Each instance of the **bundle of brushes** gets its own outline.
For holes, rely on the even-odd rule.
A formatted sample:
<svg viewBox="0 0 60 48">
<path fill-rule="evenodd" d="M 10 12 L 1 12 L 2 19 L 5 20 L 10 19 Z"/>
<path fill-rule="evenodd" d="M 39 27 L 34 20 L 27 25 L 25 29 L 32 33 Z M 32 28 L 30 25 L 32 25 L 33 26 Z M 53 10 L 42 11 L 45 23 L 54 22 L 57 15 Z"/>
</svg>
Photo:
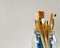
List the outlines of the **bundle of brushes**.
<svg viewBox="0 0 60 48">
<path fill-rule="evenodd" d="M 36 32 L 38 32 L 39 33 L 41 38 L 40 37 L 42 44 L 43 47 L 40 48 L 52 48 L 50 44 L 50 39 L 51 41 L 50 35 L 53 34 L 54 26 L 54 17 L 57 16 L 53 14 L 55 13 L 51 13 L 50 15 L 50 19 L 49 20 L 45 20 L 44 15 L 44 11 L 38 11 L 38 15 L 36 20 L 35 18 L 35 28 Z"/>
</svg>

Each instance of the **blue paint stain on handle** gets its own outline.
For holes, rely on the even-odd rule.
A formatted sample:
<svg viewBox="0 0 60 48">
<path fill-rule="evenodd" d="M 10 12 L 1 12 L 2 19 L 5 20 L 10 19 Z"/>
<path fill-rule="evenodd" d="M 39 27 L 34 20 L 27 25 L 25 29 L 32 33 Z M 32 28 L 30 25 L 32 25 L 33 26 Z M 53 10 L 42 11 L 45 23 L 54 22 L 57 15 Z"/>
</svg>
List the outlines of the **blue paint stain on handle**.
<svg viewBox="0 0 60 48">
<path fill-rule="evenodd" d="M 43 46 L 40 35 L 39 33 L 36 33 L 36 40 L 38 41 L 37 46 L 37 48 L 43 48 Z M 51 37 L 50 40 L 50 48 L 52 48 L 52 46 L 51 42 L 53 39 L 53 37 Z"/>
<path fill-rule="evenodd" d="M 36 40 L 40 43 L 37 43 L 37 48 L 43 48 L 43 45 L 41 39 L 40 34 L 36 34 Z"/>
</svg>

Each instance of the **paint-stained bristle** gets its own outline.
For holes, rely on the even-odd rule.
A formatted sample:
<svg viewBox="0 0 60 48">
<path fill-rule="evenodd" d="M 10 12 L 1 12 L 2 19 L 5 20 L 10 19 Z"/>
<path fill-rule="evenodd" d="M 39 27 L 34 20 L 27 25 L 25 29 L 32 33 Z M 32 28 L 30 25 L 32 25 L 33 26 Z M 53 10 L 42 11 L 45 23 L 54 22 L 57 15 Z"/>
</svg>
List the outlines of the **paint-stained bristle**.
<svg viewBox="0 0 60 48">
<path fill-rule="evenodd" d="M 52 12 L 50 15 L 50 22 L 53 21 L 54 18 L 52 17 L 54 16 Z"/>
<path fill-rule="evenodd" d="M 40 19 L 44 18 L 44 11 L 38 11 L 39 17 Z"/>
</svg>

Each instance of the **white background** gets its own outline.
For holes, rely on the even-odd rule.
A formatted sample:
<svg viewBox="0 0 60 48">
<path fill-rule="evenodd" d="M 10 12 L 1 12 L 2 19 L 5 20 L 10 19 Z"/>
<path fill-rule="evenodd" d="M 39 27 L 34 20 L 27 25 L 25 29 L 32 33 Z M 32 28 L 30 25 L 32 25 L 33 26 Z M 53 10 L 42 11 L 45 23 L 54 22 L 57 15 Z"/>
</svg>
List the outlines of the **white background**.
<svg viewBox="0 0 60 48">
<path fill-rule="evenodd" d="M 55 22 L 55 31 L 56 35 L 55 35 L 57 39 L 57 43 L 58 47 L 56 48 L 60 48 L 59 46 L 60 42 L 60 1 L 58 0 L 0 0 L 0 48 L 31 48 L 31 43 L 34 30 L 34 24 L 33 26 L 34 22 L 34 17 L 35 13 L 39 10 L 44 10 L 45 11 L 45 15 L 47 19 L 48 18 L 50 14 L 51 11 L 55 11 L 53 12 L 57 14 L 57 16 Z"/>
</svg>

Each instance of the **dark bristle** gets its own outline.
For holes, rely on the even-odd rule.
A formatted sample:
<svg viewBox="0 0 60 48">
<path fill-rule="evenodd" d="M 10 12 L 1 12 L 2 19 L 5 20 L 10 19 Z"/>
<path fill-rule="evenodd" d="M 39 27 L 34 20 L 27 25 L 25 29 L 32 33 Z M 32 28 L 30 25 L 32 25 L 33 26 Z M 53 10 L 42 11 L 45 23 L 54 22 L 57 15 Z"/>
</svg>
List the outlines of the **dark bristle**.
<svg viewBox="0 0 60 48">
<path fill-rule="evenodd" d="M 56 17 L 56 14 L 53 16 Z"/>
</svg>

